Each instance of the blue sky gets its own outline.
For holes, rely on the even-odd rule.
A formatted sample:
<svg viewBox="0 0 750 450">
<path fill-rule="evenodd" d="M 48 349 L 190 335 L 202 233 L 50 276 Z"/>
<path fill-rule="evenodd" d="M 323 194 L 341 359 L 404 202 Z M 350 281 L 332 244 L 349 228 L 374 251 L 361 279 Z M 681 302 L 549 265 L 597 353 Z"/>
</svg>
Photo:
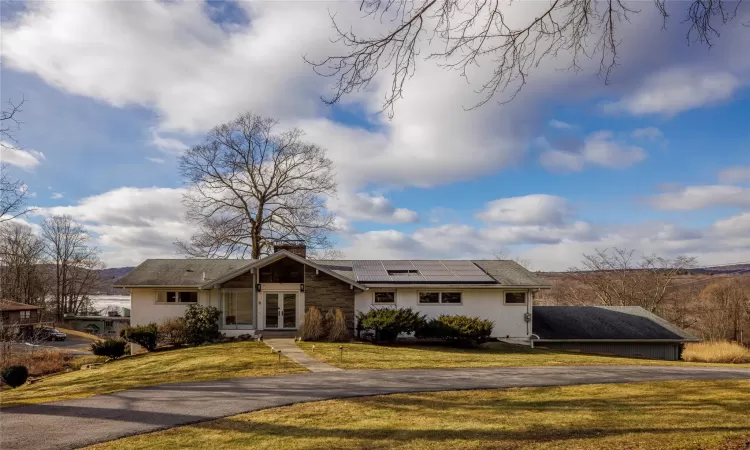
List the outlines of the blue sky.
<svg viewBox="0 0 750 450">
<path fill-rule="evenodd" d="M 619 246 L 671 257 L 688 253 L 705 265 L 750 260 L 750 65 L 735 49 L 750 46 L 750 34 L 740 26 L 730 26 L 710 51 L 697 45 L 686 49 L 680 23 L 663 32 L 648 11 L 624 28 L 621 61 L 609 86 L 596 76 L 596 60 L 577 74 L 557 70 L 555 60 L 541 65 L 517 99 L 507 105 L 491 104 L 468 112 L 463 109 L 477 101 L 473 86 L 430 62 L 421 62 L 391 120 L 377 112 L 388 80 L 381 77 L 372 88 L 330 108 L 318 100 L 331 89 L 331 80 L 316 76 L 300 56 L 335 53 L 326 9 L 338 8 L 340 19 L 357 23 L 357 9 L 344 3 L 113 2 L 33 3 L 4 14 L 2 101 L 26 99 L 18 138 L 24 154 L 3 152 L 2 158 L 27 185 L 37 212 L 24 219 L 33 225 L 49 214 L 69 213 L 89 227 L 109 266 L 133 265 L 149 257 L 178 257 L 172 242 L 189 236 L 192 227 L 184 222 L 176 157 L 188 145 L 198 142 L 209 128 L 247 110 L 281 119 L 281 128 L 299 126 L 307 132 L 307 138 L 327 148 L 339 175 L 339 194 L 327 204 L 337 218 L 336 246 L 350 258 L 441 258 L 490 257 L 500 252 L 530 260 L 534 269 L 565 269 L 596 248 Z M 528 4 L 515 7 L 514 14 L 529 15 L 535 11 Z M 474 80 L 489 72 L 491 66 L 474 69 Z"/>
</svg>

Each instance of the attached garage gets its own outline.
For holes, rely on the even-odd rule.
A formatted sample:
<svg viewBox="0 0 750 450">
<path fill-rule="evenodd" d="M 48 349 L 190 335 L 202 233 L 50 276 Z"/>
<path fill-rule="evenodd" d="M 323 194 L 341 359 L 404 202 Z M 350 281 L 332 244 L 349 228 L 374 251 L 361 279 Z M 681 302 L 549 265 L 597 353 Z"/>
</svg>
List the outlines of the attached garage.
<svg viewBox="0 0 750 450">
<path fill-rule="evenodd" d="M 669 360 L 679 360 L 684 343 L 700 340 L 661 318 L 639 307 L 558 306 L 534 306 L 533 311 L 533 338 L 534 346 L 567 351 Z"/>
</svg>

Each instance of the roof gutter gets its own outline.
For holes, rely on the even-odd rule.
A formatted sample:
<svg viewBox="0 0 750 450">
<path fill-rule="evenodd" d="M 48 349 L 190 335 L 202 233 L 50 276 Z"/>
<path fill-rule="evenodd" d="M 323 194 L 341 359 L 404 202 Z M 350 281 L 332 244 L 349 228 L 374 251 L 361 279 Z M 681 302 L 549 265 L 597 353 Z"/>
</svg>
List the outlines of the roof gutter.
<svg viewBox="0 0 750 450">
<path fill-rule="evenodd" d="M 120 284 L 111 286 L 114 288 L 158 288 L 162 289 L 175 288 L 181 288 L 196 289 L 201 290 L 203 286 L 199 285 L 132 285 L 126 284 L 124 285 Z"/>
<path fill-rule="evenodd" d="M 537 343 L 543 343 L 547 342 L 554 343 L 558 342 L 563 343 L 672 343 L 695 342 L 699 342 L 702 340 L 695 338 L 685 338 L 683 339 L 531 339 Z"/>
<path fill-rule="evenodd" d="M 408 282 L 400 283 L 394 283 L 380 284 L 376 283 L 360 282 L 369 287 L 374 289 L 381 288 L 449 288 L 462 289 L 471 288 L 494 289 L 549 289 L 549 286 L 527 285 L 519 285 L 485 284 L 480 284 L 464 283 L 460 284 L 420 283 L 409 284 Z"/>
</svg>

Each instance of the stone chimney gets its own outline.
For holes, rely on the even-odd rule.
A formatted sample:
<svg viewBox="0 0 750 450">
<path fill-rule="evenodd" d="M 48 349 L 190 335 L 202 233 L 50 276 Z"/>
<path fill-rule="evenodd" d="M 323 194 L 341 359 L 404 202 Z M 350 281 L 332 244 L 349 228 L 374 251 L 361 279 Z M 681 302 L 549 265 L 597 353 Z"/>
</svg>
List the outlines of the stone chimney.
<svg viewBox="0 0 750 450">
<path fill-rule="evenodd" d="M 289 240 L 287 241 L 277 241 L 274 245 L 274 253 L 279 251 L 284 250 L 288 251 L 304 258 L 306 258 L 306 243 L 302 240 Z"/>
</svg>

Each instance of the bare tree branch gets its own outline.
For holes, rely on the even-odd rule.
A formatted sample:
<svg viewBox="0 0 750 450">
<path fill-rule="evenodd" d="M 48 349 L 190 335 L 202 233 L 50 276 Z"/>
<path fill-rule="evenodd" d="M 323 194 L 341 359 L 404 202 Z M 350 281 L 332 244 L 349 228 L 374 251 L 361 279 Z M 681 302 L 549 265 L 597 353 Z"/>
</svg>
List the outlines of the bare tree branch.
<svg viewBox="0 0 750 450">
<path fill-rule="evenodd" d="M 549 0 L 549 5 L 536 17 L 520 24 L 508 17 L 511 1 L 491 0 L 362 0 L 360 6 L 366 17 L 376 17 L 392 24 L 388 32 L 372 37 L 345 30 L 331 14 L 336 42 L 347 48 L 346 52 L 317 61 L 305 59 L 319 75 L 335 78 L 333 94 L 322 99 L 327 105 L 339 102 L 343 96 L 366 89 L 381 71 L 388 71 L 390 78 L 390 88 L 383 101 L 382 109 L 392 118 L 394 103 L 403 97 L 404 84 L 414 73 L 416 60 L 426 41 L 431 52 L 423 58 L 438 60 L 443 67 L 456 70 L 467 78 L 467 69 L 490 61 L 494 68 L 492 75 L 480 83 L 478 91 L 480 99 L 471 109 L 483 105 L 500 93 L 508 94 L 499 103 L 511 102 L 525 85 L 531 71 L 547 58 L 566 59 L 569 70 L 580 70 L 580 59 L 600 55 L 599 73 L 606 83 L 618 63 L 619 25 L 641 11 L 629 8 L 623 0 Z M 741 1 L 715 0 L 692 0 L 685 20 L 690 26 L 686 38 L 710 45 L 713 38 L 718 37 L 717 21 L 724 25 L 736 17 Z M 669 16 L 665 0 L 654 0 L 656 9 L 666 23 Z"/>
</svg>

